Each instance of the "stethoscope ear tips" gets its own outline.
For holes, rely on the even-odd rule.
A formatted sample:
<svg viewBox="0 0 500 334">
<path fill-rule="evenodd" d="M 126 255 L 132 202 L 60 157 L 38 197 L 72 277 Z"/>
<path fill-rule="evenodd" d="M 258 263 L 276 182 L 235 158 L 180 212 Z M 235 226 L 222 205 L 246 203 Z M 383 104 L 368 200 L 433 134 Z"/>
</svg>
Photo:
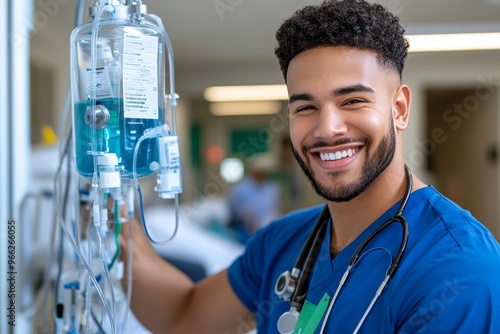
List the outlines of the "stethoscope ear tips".
<svg viewBox="0 0 500 334">
<path fill-rule="evenodd" d="M 290 310 L 282 314 L 278 320 L 277 326 L 279 333 L 284 334 L 292 334 L 297 323 L 299 317 L 299 313 L 295 307 L 292 307 Z"/>
</svg>

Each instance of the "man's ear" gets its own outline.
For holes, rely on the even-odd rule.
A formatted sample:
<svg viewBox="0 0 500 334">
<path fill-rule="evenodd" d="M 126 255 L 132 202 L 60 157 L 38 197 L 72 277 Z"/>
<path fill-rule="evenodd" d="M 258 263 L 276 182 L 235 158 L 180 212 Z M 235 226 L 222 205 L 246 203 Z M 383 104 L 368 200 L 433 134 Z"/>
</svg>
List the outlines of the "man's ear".
<svg viewBox="0 0 500 334">
<path fill-rule="evenodd" d="M 406 85 L 401 85 L 396 93 L 395 98 L 395 102 L 393 108 L 394 125 L 398 131 L 403 131 L 407 128 L 409 120 L 411 99 L 411 93 L 410 88 Z"/>
</svg>

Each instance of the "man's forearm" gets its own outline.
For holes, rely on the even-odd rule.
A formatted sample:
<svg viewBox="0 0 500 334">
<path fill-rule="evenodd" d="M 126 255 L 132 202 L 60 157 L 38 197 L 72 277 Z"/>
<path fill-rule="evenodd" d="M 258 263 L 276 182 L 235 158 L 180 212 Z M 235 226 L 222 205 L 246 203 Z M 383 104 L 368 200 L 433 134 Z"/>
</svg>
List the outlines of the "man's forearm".
<svg viewBox="0 0 500 334">
<path fill-rule="evenodd" d="M 165 333 L 174 325 L 186 308 L 193 282 L 185 275 L 159 257 L 156 256 L 145 259 L 138 256 L 133 259 L 135 263 L 133 266 L 131 304 L 131 308 L 134 314 L 144 326 L 155 333 Z M 127 289 L 130 279 L 126 276 L 123 281 L 124 288 Z"/>
<path fill-rule="evenodd" d="M 134 218 L 131 225 L 124 226 L 120 239 L 122 250 L 121 258 L 125 264 L 125 275 L 122 281 L 125 292 L 131 286 L 131 308 L 134 314 L 144 326 L 155 333 L 165 333 L 178 321 L 180 316 L 186 309 L 189 297 L 194 286 L 192 280 L 183 273 L 160 257 L 151 246 L 138 222 Z M 131 275 L 128 270 L 130 263 L 132 268 Z M 132 261 L 128 261 L 131 255 Z"/>
</svg>

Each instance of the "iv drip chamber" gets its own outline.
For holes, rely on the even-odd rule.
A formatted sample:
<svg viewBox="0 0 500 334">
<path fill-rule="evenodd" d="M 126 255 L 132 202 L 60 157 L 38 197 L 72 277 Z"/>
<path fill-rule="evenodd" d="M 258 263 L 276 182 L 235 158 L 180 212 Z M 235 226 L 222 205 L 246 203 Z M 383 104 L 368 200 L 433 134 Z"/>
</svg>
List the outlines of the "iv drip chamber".
<svg viewBox="0 0 500 334">
<path fill-rule="evenodd" d="M 119 18 L 107 15 L 97 25 L 90 22 L 75 28 L 71 35 L 71 80 L 74 140 L 77 171 L 80 175 L 91 178 L 95 170 L 95 157 L 109 153 L 115 154 L 123 178 L 132 178 L 134 147 L 145 130 L 163 124 L 164 115 L 164 78 L 165 56 L 163 52 L 162 33 L 158 27 L 149 21 Z M 158 160 L 157 139 L 147 139 L 142 143 L 137 159 L 136 173 L 138 178 L 152 174 L 149 167 L 152 162 Z M 96 31 L 97 38 L 92 38 Z"/>
</svg>

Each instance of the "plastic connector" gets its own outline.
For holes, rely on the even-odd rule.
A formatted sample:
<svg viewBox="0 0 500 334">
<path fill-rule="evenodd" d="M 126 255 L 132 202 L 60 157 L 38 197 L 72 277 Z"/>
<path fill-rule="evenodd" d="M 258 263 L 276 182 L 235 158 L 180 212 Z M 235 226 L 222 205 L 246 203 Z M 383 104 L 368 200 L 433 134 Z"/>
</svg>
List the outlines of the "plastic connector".
<svg viewBox="0 0 500 334">
<path fill-rule="evenodd" d="M 93 212 L 93 222 L 94 226 L 99 226 L 101 221 L 100 218 L 101 212 L 100 207 L 95 201 L 94 204 L 92 208 Z"/>
<path fill-rule="evenodd" d="M 127 204 L 128 215 L 129 217 L 133 217 L 134 215 L 134 192 L 133 188 L 129 188 L 127 194 L 126 198 Z"/>
<path fill-rule="evenodd" d="M 97 157 L 98 161 L 98 165 L 105 166 L 114 166 L 118 165 L 118 158 L 116 154 L 114 153 L 106 153 Z"/>
<path fill-rule="evenodd" d="M 99 183 L 99 187 L 105 189 L 115 188 L 119 188 L 121 185 L 120 173 L 118 165 L 118 156 L 114 153 L 106 153 L 98 157 Z"/>
<path fill-rule="evenodd" d="M 177 99 L 179 99 L 179 95 L 176 93 L 174 94 L 169 94 L 165 96 L 165 98 L 167 101 L 169 105 L 174 107 L 177 106 Z"/>
<path fill-rule="evenodd" d="M 72 281 L 67 283 L 62 286 L 66 289 L 74 289 L 79 290 L 80 288 L 80 282 L 78 281 Z"/>
<path fill-rule="evenodd" d="M 116 11 L 115 7 L 111 4 L 107 2 L 104 5 L 104 6 L 103 10 L 108 12 L 112 14 L 114 14 Z"/>
<path fill-rule="evenodd" d="M 167 124 L 162 124 L 162 125 L 152 128 L 145 129 L 143 135 L 144 138 L 152 138 L 169 136 L 170 134 L 170 130 Z"/>
</svg>

